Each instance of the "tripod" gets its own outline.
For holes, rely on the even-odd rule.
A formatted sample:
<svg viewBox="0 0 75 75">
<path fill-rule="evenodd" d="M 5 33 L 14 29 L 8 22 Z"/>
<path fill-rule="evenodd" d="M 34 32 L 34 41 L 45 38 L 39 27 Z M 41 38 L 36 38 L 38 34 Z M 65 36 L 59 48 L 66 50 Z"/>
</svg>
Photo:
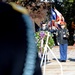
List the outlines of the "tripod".
<svg viewBox="0 0 75 75">
<path fill-rule="evenodd" d="M 58 63 L 60 67 L 61 73 L 61 75 L 63 75 L 62 65 L 61 64 L 53 52 L 48 45 L 48 41 L 50 36 L 49 32 L 47 32 L 47 38 L 45 46 L 44 45 L 44 50 L 43 57 L 42 57 L 40 66 L 42 67 L 43 61 L 45 57 L 44 66 L 44 68 L 43 75 L 46 75 L 46 71 L 45 73 L 46 67 L 46 61 L 47 49 L 49 50 L 54 57 Z"/>
</svg>

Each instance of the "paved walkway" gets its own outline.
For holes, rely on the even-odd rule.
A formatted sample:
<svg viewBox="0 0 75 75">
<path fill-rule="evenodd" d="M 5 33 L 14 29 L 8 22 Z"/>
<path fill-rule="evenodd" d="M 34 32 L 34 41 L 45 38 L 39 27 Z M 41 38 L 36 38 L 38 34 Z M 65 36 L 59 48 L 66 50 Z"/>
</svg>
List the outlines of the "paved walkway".
<svg viewBox="0 0 75 75">
<path fill-rule="evenodd" d="M 46 71 L 45 75 L 75 75 L 75 47 L 71 46 L 68 46 L 68 51 L 67 55 L 68 53 L 68 58 L 67 62 L 63 62 L 59 63 L 62 65 L 62 70 L 63 74 L 61 74 L 61 69 L 59 65 L 51 53 L 47 53 L 49 54 L 49 58 L 50 60 L 51 61 L 47 62 L 46 66 L 46 70 L 45 71 Z M 59 51 L 59 47 L 57 46 L 55 46 L 52 50 L 57 58 L 59 59 L 60 56 Z M 43 72 L 44 72 L 44 65 L 42 68 Z"/>
</svg>

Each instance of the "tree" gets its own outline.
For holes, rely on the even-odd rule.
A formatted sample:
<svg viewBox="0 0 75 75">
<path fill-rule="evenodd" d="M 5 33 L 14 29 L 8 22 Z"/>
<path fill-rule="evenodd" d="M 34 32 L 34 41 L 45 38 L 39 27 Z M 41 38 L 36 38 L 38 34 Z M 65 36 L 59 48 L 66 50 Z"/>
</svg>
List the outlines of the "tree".
<svg viewBox="0 0 75 75">
<path fill-rule="evenodd" d="M 69 40 L 69 45 L 72 45 L 73 43 L 73 34 L 74 28 L 73 30 L 71 24 L 72 26 L 72 21 L 75 21 L 75 17 L 74 19 L 75 15 L 75 0 L 63 0 L 63 2 L 58 2 L 58 0 L 55 0 L 55 6 L 59 12 L 61 12 L 64 17 L 67 24 L 67 27 L 69 30 L 70 35 Z"/>
</svg>

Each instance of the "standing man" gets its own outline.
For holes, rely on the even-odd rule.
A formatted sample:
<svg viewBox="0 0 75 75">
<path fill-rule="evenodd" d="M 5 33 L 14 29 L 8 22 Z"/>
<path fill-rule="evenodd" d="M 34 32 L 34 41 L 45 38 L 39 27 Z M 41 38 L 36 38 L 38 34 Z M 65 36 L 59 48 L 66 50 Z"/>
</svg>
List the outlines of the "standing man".
<svg viewBox="0 0 75 75">
<path fill-rule="evenodd" d="M 67 50 L 68 42 L 68 38 L 69 34 L 68 29 L 67 29 L 65 24 L 61 25 L 61 28 L 57 31 L 56 36 L 57 34 L 57 40 L 59 45 L 60 53 L 60 61 L 62 62 L 66 62 L 67 58 Z"/>
</svg>

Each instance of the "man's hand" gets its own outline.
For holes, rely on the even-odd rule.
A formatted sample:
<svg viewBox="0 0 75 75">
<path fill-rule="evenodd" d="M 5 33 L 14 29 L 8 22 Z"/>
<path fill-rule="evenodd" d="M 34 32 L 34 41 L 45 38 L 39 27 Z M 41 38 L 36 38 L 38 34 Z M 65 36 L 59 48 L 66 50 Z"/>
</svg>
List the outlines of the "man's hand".
<svg viewBox="0 0 75 75">
<path fill-rule="evenodd" d="M 59 45 L 59 42 L 56 43 Z"/>
</svg>

